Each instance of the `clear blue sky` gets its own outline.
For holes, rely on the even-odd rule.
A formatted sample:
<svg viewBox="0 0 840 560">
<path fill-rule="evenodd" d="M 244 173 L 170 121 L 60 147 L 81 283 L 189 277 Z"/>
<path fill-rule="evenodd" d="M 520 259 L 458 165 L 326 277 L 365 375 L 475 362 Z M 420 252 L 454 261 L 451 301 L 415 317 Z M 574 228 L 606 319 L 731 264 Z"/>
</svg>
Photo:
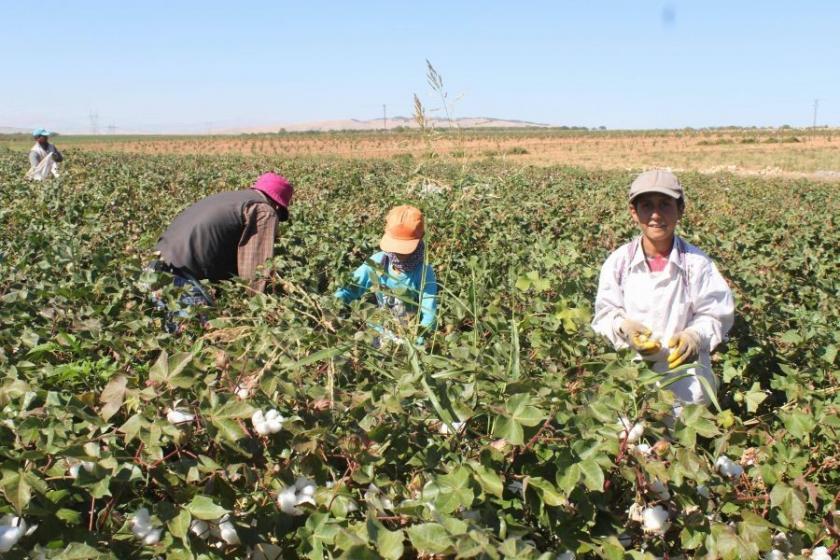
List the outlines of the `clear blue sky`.
<svg viewBox="0 0 840 560">
<path fill-rule="evenodd" d="M 425 80 L 425 58 L 437 67 L 455 104 L 455 116 L 488 116 L 570 125 L 645 128 L 731 125 L 810 125 L 814 98 L 820 98 L 818 122 L 840 127 L 840 1 L 686 1 L 404 2 L 266 2 L 166 1 L 121 2 L 46 0 L 38 3 L 4 0 L 0 5 L 2 37 L 0 104 L 0 126 L 88 129 L 90 111 L 98 112 L 100 128 L 219 127 L 381 116 L 382 103 L 391 115 L 411 115 L 414 91 L 429 105 L 435 104 Z"/>
</svg>

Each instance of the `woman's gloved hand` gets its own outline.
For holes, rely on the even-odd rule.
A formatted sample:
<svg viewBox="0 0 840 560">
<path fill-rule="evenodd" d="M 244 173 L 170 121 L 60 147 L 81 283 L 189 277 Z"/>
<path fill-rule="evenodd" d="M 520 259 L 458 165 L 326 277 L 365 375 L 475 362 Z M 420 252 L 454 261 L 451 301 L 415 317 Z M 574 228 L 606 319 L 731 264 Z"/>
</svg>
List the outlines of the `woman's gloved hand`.
<svg viewBox="0 0 840 560">
<path fill-rule="evenodd" d="M 686 329 L 673 335 L 669 341 L 668 347 L 672 349 L 668 357 L 668 364 L 669 368 L 673 369 L 687 362 L 695 361 L 699 355 L 700 337 L 696 332 L 689 329 Z"/>
<path fill-rule="evenodd" d="M 650 329 L 641 323 L 632 319 L 625 318 L 622 322 L 619 328 L 620 333 L 630 346 L 640 354 L 644 356 L 649 356 L 658 353 L 661 349 L 661 343 L 657 340 L 650 340 L 649 338 L 652 334 Z"/>
</svg>

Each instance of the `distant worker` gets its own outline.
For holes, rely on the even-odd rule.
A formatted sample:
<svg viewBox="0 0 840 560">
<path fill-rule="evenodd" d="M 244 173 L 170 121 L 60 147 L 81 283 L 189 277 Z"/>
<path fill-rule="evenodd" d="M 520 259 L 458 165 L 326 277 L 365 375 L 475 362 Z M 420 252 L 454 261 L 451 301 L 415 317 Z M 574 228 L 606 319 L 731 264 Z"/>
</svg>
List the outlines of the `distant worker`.
<svg viewBox="0 0 840 560">
<path fill-rule="evenodd" d="M 681 403 L 706 404 L 710 401 L 707 389 L 699 378 L 706 379 L 710 390 L 717 392 L 717 381 L 711 369 L 710 352 L 727 337 L 733 323 L 734 301 L 729 287 L 709 256 L 675 234 L 675 229 L 685 210 L 685 198 L 683 189 L 675 174 L 664 170 L 642 172 L 632 183 L 629 190 L 630 215 L 641 231 L 641 236 L 612 252 L 601 269 L 592 328 L 609 339 L 616 349 L 630 347 L 656 371 L 672 377 L 689 374 L 668 387 Z M 671 370 L 697 361 L 697 366 L 676 372 Z"/>
<path fill-rule="evenodd" d="M 373 287 L 378 286 L 375 295 L 377 304 L 390 312 L 396 323 L 393 329 L 380 325 L 371 325 L 382 335 L 375 340 L 377 347 L 384 341 L 402 343 L 404 334 L 419 307 L 420 318 L 419 323 L 420 331 L 416 333 L 415 344 L 424 345 L 424 335 L 434 330 L 437 310 L 437 282 L 432 266 L 425 263 L 425 227 L 423 213 L 413 206 L 403 205 L 391 209 L 386 218 L 385 232 L 380 242 L 381 251 L 372 255 L 370 259 L 382 272 L 377 272 L 371 264 L 364 263 L 355 270 L 352 284 L 337 291 L 334 296 L 345 303 L 361 298 Z"/>
<path fill-rule="evenodd" d="M 287 179 L 275 173 L 265 173 L 259 177 L 250 189 L 215 194 L 193 204 L 179 214 L 158 240 L 159 261 L 152 263 L 152 269 L 172 273 L 178 285 L 192 284 L 196 296 L 204 305 L 213 303 L 197 281 L 205 279 L 215 282 L 238 276 L 248 281 L 255 292 L 262 292 L 265 288 L 265 279 L 257 279 L 257 269 L 272 257 L 277 224 L 288 220 L 293 187 Z"/>
<path fill-rule="evenodd" d="M 59 177 L 58 164 L 63 161 L 63 156 L 57 149 L 54 144 L 48 142 L 49 137 L 52 133 L 42 128 L 33 130 L 32 135 L 36 142 L 29 153 L 30 168 L 26 174 L 26 178 L 32 180 L 41 181 L 50 177 Z"/>
</svg>

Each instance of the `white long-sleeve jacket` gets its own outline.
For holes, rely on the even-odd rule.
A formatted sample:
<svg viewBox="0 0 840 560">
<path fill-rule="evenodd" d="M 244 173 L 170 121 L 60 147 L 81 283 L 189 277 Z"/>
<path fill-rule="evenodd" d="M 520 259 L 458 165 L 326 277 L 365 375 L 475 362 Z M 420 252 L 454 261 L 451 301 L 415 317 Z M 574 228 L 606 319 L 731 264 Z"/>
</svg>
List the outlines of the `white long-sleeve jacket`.
<svg viewBox="0 0 840 560">
<path fill-rule="evenodd" d="M 711 370 L 710 352 L 724 340 L 733 323 L 734 313 L 734 302 L 731 290 L 711 259 L 704 252 L 677 236 L 666 266 L 662 272 L 653 273 L 649 270 L 638 238 L 614 251 L 606 260 L 601 270 L 592 328 L 609 339 L 616 349 L 625 348 L 629 345 L 619 333 L 619 328 L 625 317 L 635 320 L 647 326 L 662 343 L 662 350 L 647 360 L 653 360 L 652 369 L 664 373 L 668 372 L 667 357 L 669 351 L 667 344 L 673 334 L 689 328 L 700 336 L 699 367 L 687 371 L 693 376 L 674 383 L 670 388 L 681 401 L 691 403 L 708 403 L 708 398 L 696 376 L 702 375 L 716 391 L 717 381 Z"/>
</svg>

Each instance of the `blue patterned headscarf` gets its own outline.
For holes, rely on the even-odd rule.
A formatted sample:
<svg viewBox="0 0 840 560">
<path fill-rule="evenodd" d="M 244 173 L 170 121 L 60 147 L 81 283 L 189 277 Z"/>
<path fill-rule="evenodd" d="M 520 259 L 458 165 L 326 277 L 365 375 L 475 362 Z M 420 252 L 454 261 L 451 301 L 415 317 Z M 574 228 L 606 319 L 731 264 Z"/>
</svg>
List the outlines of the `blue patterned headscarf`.
<svg viewBox="0 0 840 560">
<path fill-rule="evenodd" d="M 396 270 L 402 273 L 406 273 L 410 272 L 419 266 L 423 264 L 425 253 L 425 245 L 423 240 L 421 240 L 414 251 L 408 256 L 401 258 L 395 253 L 389 252 L 385 252 L 391 265 Z"/>
</svg>

